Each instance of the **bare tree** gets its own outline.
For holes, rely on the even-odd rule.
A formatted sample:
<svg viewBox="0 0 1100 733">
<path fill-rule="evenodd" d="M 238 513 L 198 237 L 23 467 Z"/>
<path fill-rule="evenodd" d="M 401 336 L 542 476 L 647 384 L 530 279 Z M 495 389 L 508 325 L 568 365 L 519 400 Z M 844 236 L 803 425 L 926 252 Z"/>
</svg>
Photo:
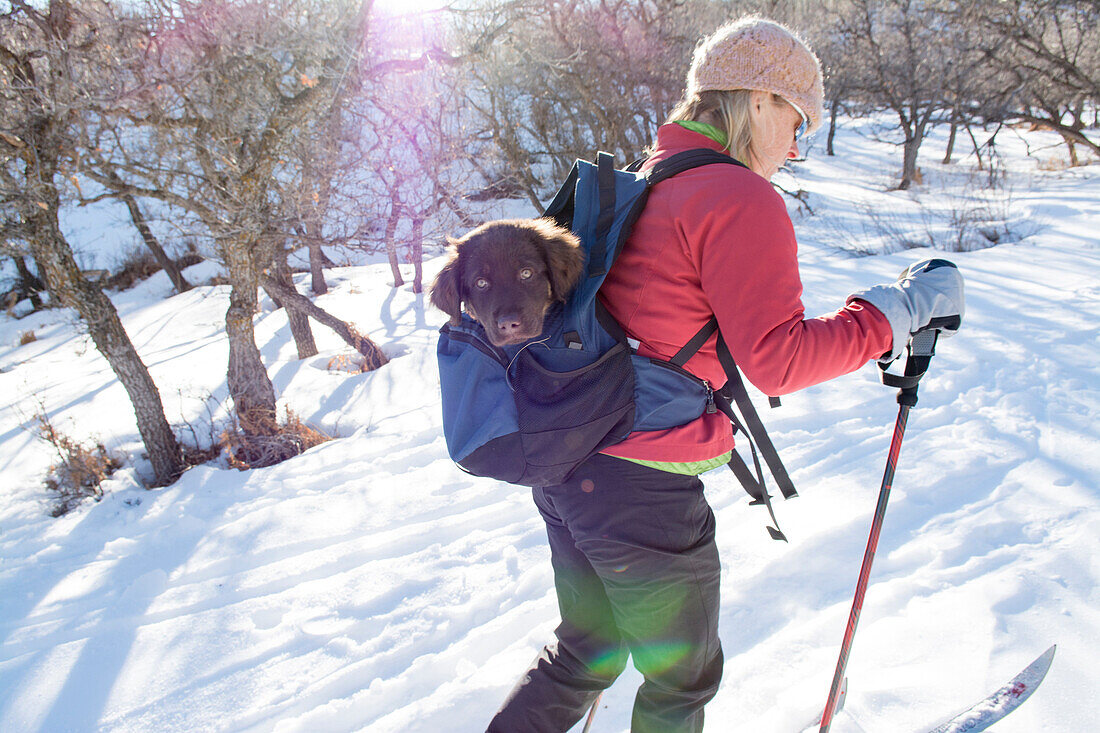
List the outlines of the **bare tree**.
<svg viewBox="0 0 1100 733">
<path fill-rule="evenodd" d="M 93 341 L 125 388 L 133 404 L 138 428 L 154 470 L 154 486 L 172 483 L 184 469 L 183 455 L 164 414 L 159 392 L 128 337 L 114 307 L 98 285 L 83 278 L 57 218 L 62 202 L 59 182 L 72 174 L 74 126 L 92 105 L 117 94 L 97 72 L 128 44 L 124 25 L 113 21 L 107 4 L 88 0 L 54 0 L 44 5 L 12 0 L 9 11 L 0 16 L 0 85 L 4 111 L 0 148 L 0 200 L 12 219 L 20 222 L 30 249 L 50 291 L 58 302 L 77 310 Z"/>
<path fill-rule="evenodd" d="M 116 193 L 158 198 L 193 214 L 209 230 L 230 284 L 230 304 L 225 317 L 230 346 L 228 384 L 240 427 L 245 434 L 263 436 L 276 432 L 276 396 L 255 342 L 252 319 L 258 304 L 258 289 L 273 266 L 275 253 L 293 227 L 279 198 L 282 184 L 297 177 L 290 150 L 299 135 L 329 103 L 359 55 L 371 3 L 351 0 L 256 0 L 228 3 L 221 0 L 163 0 L 150 20 L 143 61 L 129 70 L 146 91 L 137 104 L 104 113 L 127 124 L 105 127 L 88 147 L 85 174 Z M 108 164 L 122 177 L 122 183 L 103 173 Z"/>
<path fill-rule="evenodd" d="M 541 177 L 532 167 L 547 162 L 550 180 L 559 180 L 577 157 L 590 157 L 596 149 L 610 150 L 627 161 L 639 156 L 651 141 L 654 131 L 681 96 L 691 51 L 701 35 L 715 28 L 724 16 L 715 3 L 678 0 L 536 0 L 524 3 L 501 3 L 469 17 L 464 31 L 470 54 L 478 59 L 470 68 L 480 90 L 468 102 L 478 114 L 486 136 L 496 141 L 501 158 L 496 170 L 511 177 L 510 186 L 523 193 L 540 211 Z"/>
<path fill-rule="evenodd" d="M 918 175 L 918 153 L 939 111 L 945 107 L 943 95 L 955 59 L 949 51 L 954 45 L 953 36 L 960 30 L 945 24 L 934 3 L 921 0 L 849 0 L 838 6 L 838 29 L 844 40 L 849 68 L 853 70 L 853 92 L 868 103 L 896 114 L 903 139 L 903 163 L 898 189 L 908 189 Z"/>
<path fill-rule="evenodd" d="M 999 52 L 989 56 L 989 64 L 999 73 L 1001 88 L 981 105 L 989 117 L 1003 121 L 1018 120 L 1054 130 L 1065 139 L 1072 165 L 1079 163 L 1075 146 L 1080 145 L 1100 156 L 1100 141 L 1088 135 L 1087 105 L 1100 106 L 1100 5 L 1094 0 L 1006 0 L 1002 2 L 983 2 L 970 7 L 968 17 L 987 36 L 997 41 Z"/>
<path fill-rule="evenodd" d="M 135 196 L 127 192 L 123 192 L 114 195 L 127 207 L 132 222 L 139 233 L 143 243 L 153 256 L 156 261 L 168 276 L 177 292 L 182 293 L 188 290 L 192 287 L 183 275 L 179 266 L 167 253 L 150 228 L 148 221 Z M 103 174 L 113 181 L 116 186 L 126 189 L 123 181 L 109 165 L 104 165 L 102 169 Z"/>
<path fill-rule="evenodd" d="M 472 222 L 461 200 L 461 191 L 469 187 L 474 174 L 467 162 L 475 152 L 464 134 L 461 87 L 451 84 L 455 77 L 437 66 L 423 71 L 387 78 L 372 97 L 367 114 L 374 123 L 368 133 L 371 151 L 368 164 L 381 195 L 389 204 L 383 237 L 396 287 L 404 284 L 398 263 L 403 259 L 414 265 L 413 289 L 417 294 L 423 291 L 422 257 L 426 223 L 434 225 L 430 235 L 438 239 L 451 230 L 448 225 L 456 221 L 467 224 Z M 398 247 L 399 233 L 406 246 Z"/>
<path fill-rule="evenodd" d="M 365 61 L 361 94 L 345 111 L 344 127 L 338 135 L 355 151 L 348 156 L 354 167 L 336 190 L 339 197 L 358 212 L 355 238 L 362 248 L 387 252 L 396 288 L 405 284 L 401 263 L 413 264 L 413 292 L 423 292 L 423 255 L 425 239 L 440 241 L 456 227 L 476 225 L 474 207 L 465 195 L 482 183 L 476 163 L 490 143 L 474 135 L 467 105 L 473 90 L 463 60 L 450 46 L 445 13 L 379 16 L 371 26 L 371 57 Z"/>
</svg>

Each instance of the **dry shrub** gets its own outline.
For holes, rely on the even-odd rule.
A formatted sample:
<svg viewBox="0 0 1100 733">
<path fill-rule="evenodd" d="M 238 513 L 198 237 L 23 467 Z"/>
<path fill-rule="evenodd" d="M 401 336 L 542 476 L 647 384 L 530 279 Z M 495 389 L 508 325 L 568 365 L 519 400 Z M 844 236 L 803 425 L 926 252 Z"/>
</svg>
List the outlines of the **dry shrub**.
<svg viewBox="0 0 1100 733">
<path fill-rule="evenodd" d="M 246 420 L 240 416 L 235 417 L 232 423 L 220 436 L 220 446 L 231 466 L 243 470 L 274 465 L 298 455 L 308 449 L 333 438 L 302 422 L 296 414 L 288 408 L 285 422 L 279 426 L 270 416 L 252 416 Z M 248 431 L 241 429 L 242 419 L 249 427 Z"/>
<path fill-rule="evenodd" d="M 182 445 L 182 449 L 185 463 L 188 467 L 200 465 L 214 461 L 222 454 L 222 449 L 220 445 L 213 445 L 206 447 L 202 447 L 187 445 Z"/>
<path fill-rule="evenodd" d="M 117 290 L 125 290 L 131 288 L 137 283 L 157 273 L 161 268 L 152 253 L 144 247 L 136 247 L 130 249 L 124 256 L 119 271 L 109 277 L 106 282 L 109 288 Z"/>
<path fill-rule="evenodd" d="M 176 265 L 181 271 L 187 268 L 201 263 L 205 261 L 205 257 L 194 251 L 189 251 L 177 259 L 176 260 Z"/>
<path fill-rule="evenodd" d="M 98 501 L 102 496 L 101 483 L 122 465 L 116 457 L 110 455 L 102 443 L 96 443 L 93 448 L 89 448 L 57 430 L 43 410 L 36 415 L 38 437 L 53 446 L 59 457 L 59 462 L 50 468 L 45 484 L 48 489 L 57 493 L 58 497 L 50 512 L 53 517 L 62 516 L 70 511 L 86 498 L 90 497 Z"/>
<path fill-rule="evenodd" d="M 28 344 L 37 341 L 37 337 L 33 330 L 29 331 L 25 331 L 20 334 L 19 343 L 20 346 Z"/>
<path fill-rule="evenodd" d="M 327 364 L 327 369 L 330 371 L 346 372 L 354 374 L 369 372 L 367 359 L 361 355 L 340 354 L 331 358 Z"/>
<path fill-rule="evenodd" d="M 362 334 L 356 329 L 354 325 L 349 323 L 348 326 L 348 331 L 354 342 L 353 345 L 356 350 L 364 356 L 362 372 L 372 371 L 381 367 L 387 364 L 389 360 L 381 349 L 368 337 Z"/>
<path fill-rule="evenodd" d="M 1058 156 L 1046 158 L 1040 158 L 1037 163 L 1037 169 L 1049 172 L 1057 172 L 1065 170 L 1070 167 L 1070 161 Z"/>
</svg>

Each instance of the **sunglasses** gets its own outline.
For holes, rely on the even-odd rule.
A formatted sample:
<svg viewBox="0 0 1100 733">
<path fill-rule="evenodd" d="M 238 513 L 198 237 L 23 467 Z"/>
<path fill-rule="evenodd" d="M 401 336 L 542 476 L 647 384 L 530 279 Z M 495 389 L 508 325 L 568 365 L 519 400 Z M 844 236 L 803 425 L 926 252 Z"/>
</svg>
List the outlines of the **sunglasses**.
<svg viewBox="0 0 1100 733">
<path fill-rule="evenodd" d="M 790 106 L 794 108 L 796 112 L 800 115 L 801 121 L 795 133 L 795 141 L 800 140 L 806 132 L 808 128 L 808 118 L 801 108 L 788 100 L 785 99 Z"/>
</svg>

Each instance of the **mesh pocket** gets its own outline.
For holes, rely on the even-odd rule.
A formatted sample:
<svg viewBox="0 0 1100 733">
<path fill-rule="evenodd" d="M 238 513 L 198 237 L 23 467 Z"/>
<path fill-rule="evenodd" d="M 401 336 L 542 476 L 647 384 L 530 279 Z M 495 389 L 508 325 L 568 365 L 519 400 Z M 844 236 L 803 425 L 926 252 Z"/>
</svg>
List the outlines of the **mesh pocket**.
<svg viewBox="0 0 1100 733">
<path fill-rule="evenodd" d="M 529 474 L 546 474 L 530 480 L 548 484 L 562 480 L 574 466 L 603 447 L 621 441 L 632 430 L 634 410 L 634 378 L 629 349 L 623 344 L 617 344 L 595 362 L 577 369 L 560 372 L 551 370 L 539 363 L 526 351 L 519 355 L 513 365 L 511 379 L 517 409 L 519 429 Z"/>
</svg>

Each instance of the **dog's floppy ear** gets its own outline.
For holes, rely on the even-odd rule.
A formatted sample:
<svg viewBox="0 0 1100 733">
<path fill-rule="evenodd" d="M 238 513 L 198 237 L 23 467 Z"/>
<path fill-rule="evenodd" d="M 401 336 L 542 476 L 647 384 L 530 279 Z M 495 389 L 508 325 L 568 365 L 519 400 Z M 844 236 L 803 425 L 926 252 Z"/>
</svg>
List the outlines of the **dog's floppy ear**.
<svg viewBox="0 0 1100 733">
<path fill-rule="evenodd" d="M 431 288 L 430 301 L 437 308 L 450 316 L 451 325 L 457 325 L 460 320 L 463 299 L 462 284 L 462 267 L 459 252 L 460 241 L 447 237 L 447 241 L 451 246 L 450 260 L 437 275 Z"/>
<path fill-rule="evenodd" d="M 551 289 L 551 296 L 556 300 L 564 302 L 579 280 L 584 266 L 585 256 L 578 238 L 570 231 L 558 225 L 551 220 L 543 218 L 534 220 L 532 225 L 535 235 L 535 240 L 541 248 L 546 263 Z"/>
</svg>

